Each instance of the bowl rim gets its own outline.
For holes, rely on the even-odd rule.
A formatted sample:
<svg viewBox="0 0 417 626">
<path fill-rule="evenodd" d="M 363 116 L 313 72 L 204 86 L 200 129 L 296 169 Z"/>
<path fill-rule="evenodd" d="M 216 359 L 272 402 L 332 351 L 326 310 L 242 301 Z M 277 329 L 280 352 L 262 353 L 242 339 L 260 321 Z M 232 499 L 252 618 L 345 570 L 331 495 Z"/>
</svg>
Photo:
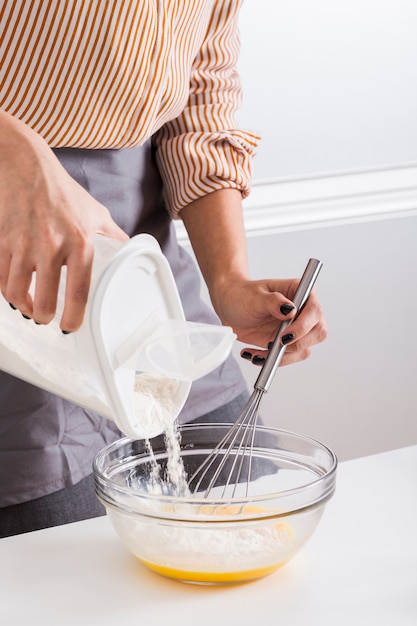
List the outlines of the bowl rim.
<svg viewBox="0 0 417 626">
<path fill-rule="evenodd" d="M 193 505 L 197 507 L 208 504 L 220 507 L 230 505 L 243 507 L 248 504 L 254 504 L 278 499 L 282 501 L 310 491 L 314 492 L 319 484 L 328 483 L 318 497 L 313 498 L 306 504 L 283 511 L 282 516 L 316 506 L 329 500 L 335 489 L 335 479 L 338 462 L 336 454 L 330 447 L 318 440 L 309 436 L 270 426 L 260 425 L 256 427 L 256 431 L 294 438 L 315 446 L 327 454 L 330 462 L 329 470 L 325 470 L 323 474 L 300 486 L 282 490 L 268 494 L 230 497 L 215 497 L 211 498 L 191 496 L 180 496 L 135 492 L 131 488 L 115 483 L 100 467 L 106 455 L 112 451 L 139 440 L 128 437 L 122 437 L 107 445 L 96 454 L 93 463 L 93 469 L 96 492 L 97 496 L 104 504 L 121 509 L 128 513 L 140 513 L 134 507 L 127 506 L 126 499 L 138 502 L 138 500 L 163 503 L 165 505 L 173 505 L 177 507 Z M 200 428 L 230 428 L 231 424 L 223 422 L 216 423 L 202 422 L 197 424 L 189 423 L 178 425 L 180 433 L 184 430 Z M 123 497 L 124 501 L 120 502 L 103 492 L 102 484 L 109 486 L 116 493 Z M 140 510 L 141 515 L 160 518 L 160 515 L 153 513 Z M 261 517 L 270 517 L 272 511 L 268 511 Z M 259 512 L 254 517 L 260 517 Z"/>
</svg>

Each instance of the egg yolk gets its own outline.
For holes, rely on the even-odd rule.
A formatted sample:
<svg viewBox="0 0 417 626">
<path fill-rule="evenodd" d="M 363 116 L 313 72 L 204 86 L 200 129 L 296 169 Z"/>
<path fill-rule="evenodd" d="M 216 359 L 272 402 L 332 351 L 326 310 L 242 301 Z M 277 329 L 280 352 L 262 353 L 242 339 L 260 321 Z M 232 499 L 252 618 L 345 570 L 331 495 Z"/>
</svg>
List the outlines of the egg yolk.
<svg viewBox="0 0 417 626">
<path fill-rule="evenodd" d="M 262 568 L 228 572 L 198 572 L 173 568 L 156 564 L 140 558 L 139 560 L 150 569 L 159 574 L 176 580 L 203 583 L 228 583 L 230 584 L 247 582 L 264 577 L 272 573 L 285 564 L 285 561 L 276 565 Z"/>
</svg>

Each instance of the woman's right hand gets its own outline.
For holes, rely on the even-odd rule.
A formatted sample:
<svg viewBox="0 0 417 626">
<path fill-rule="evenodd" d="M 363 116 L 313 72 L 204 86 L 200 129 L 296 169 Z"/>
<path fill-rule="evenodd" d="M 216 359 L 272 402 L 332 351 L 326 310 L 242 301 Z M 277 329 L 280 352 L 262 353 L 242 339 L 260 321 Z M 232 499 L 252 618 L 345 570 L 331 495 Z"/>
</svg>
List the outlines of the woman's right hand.
<svg viewBox="0 0 417 626">
<path fill-rule="evenodd" d="M 93 198 L 67 173 L 45 141 L 24 123 L 0 110 L 0 290 L 6 300 L 24 315 L 41 324 L 48 324 L 56 314 L 57 295 L 62 265 L 67 267 L 67 283 L 64 308 L 61 321 L 61 329 L 68 332 L 77 330 L 82 322 L 89 291 L 94 250 L 93 238 L 96 233 L 123 241 L 129 237 L 116 225 L 107 209 Z M 36 272 L 36 286 L 33 298 L 28 294 L 33 272 Z"/>
</svg>

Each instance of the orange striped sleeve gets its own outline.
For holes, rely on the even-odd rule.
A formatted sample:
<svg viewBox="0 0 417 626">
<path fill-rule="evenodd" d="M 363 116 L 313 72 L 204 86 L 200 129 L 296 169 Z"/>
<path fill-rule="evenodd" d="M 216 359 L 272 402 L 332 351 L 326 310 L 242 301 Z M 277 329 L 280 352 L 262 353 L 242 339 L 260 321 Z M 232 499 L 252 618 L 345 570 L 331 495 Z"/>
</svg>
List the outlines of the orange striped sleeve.
<svg viewBox="0 0 417 626">
<path fill-rule="evenodd" d="M 154 137 L 157 148 L 157 161 L 164 183 L 168 207 L 173 216 L 177 216 L 183 207 L 202 196 L 222 188 L 235 188 L 241 191 L 244 197 L 249 195 L 251 178 L 251 162 L 260 139 L 257 134 L 239 129 L 234 117 L 241 103 L 241 87 L 236 68 L 239 50 L 238 14 L 241 3 L 231 0 L 218 0 L 212 12 L 205 38 L 192 67 L 189 98 L 186 106 L 179 116 L 165 124 Z"/>
</svg>

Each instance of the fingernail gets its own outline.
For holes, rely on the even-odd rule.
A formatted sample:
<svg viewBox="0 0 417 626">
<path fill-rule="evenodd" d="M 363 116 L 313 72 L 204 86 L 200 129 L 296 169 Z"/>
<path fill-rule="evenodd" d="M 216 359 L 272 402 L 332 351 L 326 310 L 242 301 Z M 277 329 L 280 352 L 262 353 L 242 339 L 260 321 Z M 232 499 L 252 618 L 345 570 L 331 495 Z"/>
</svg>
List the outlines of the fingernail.
<svg viewBox="0 0 417 626">
<path fill-rule="evenodd" d="M 255 355 L 252 360 L 252 363 L 256 365 L 261 364 L 263 364 L 265 361 L 265 359 L 266 358 Z"/>
<path fill-rule="evenodd" d="M 9 302 L 9 306 L 14 310 L 17 310 L 17 306 L 16 308 L 12 303 Z"/>
<path fill-rule="evenodd" d="M 271 350 L 274 344 L 274 342 L 272 341 L 268 343 L 267 349 L 270 350 Z"/>
<path fill-rule="evenodd" d="M 286 316 L 287 315 L 295 308 L 293 305 L 287 304 L 283 304 L 280 306 L 280 310 L 282 314 Z"/>
<path fill-rule="evenodd" d="M 30 320 L 31 318 L 31 317 L 27 315 L 22 313 L 23 318 L 28 319 L 26 320 Z"/>
<path fill-rule="evenodd" d="M 41 323 L 40 323 L 35 320 L 34 319 L 34 323 L 37 325 L 41 325 Z"/>
<path fill-rule="evenodd" d="M 293 333 L 289 333 L 285 335 L 281 338 L 281 340 L 283 345 L 286 345 L 291 342 L 295 339 L 295 335 Z"/>
<path fill-rule="evenodd" d="M 61 329 L 62 334 L 66 335 L 71 334 L 72 331 L 62 330 Z"/>
<path fill-rule="evenodd" d="M 252 354 L 249 352 L 245 351 L 241 353 L 241 357 L 245 359 L 249 359 L 248 360 L 252 359 Z"/>
</svg>

